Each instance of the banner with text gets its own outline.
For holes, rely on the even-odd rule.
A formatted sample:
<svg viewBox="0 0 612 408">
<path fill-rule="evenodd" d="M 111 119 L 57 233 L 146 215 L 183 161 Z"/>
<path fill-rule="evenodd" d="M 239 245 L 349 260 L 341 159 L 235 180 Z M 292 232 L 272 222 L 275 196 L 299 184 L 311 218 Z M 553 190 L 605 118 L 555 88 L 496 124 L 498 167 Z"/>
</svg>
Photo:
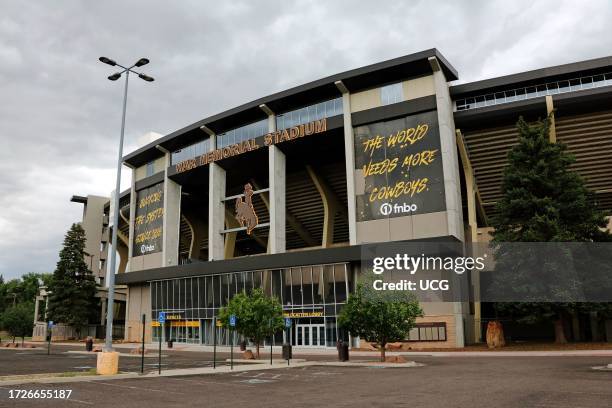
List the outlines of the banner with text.
<svg viewBox="0 0 612 408">
<path fill-rule="evenodd" d="M 138 256 L 155 253 L 162 251 L 163 219 L 164 212 L 163 199 L 163 182 L 137 192 L 134 231 L 133 256 Z"/>
<path fill-rule="evenodd" d="M 364 194 L 357 195 L 357 221 L 367 221 L 376 219 L 391 218 L 442 211 L 446 209 L 445 201 L 440 141 L 436 110 L 398 119 L 355 127 L 355 150 L 356 170 L 361 170 L 365 185 Z"/>
</svg>

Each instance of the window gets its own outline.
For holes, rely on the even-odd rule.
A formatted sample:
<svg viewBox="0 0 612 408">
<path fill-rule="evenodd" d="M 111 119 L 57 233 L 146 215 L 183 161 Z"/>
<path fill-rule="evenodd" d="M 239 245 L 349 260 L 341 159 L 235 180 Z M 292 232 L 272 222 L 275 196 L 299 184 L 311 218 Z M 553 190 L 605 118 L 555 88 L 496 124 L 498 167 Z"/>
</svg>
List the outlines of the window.
<svg viewBox="0 0 612 408">
<path fill-rule="evenodd" d="M 221 133 L 216 136 L 216 140 L 217 148 L 222 148 L 230 145 L 235 144 L 264 135 L 268 133 L 268 118 L 252 123 Z"/>
<path fill-rule="evenodd" d="M 343 114 L 342 101 L 342 97 L 303 107 L 292 111 L 285 112 L 276 116 L 276 122 L 277 130 L 287 129 L 291 127 L 321 119 Z"/>
<path fill-rule="evenodd" d="M 403 94 L 402 83 L 396 83 L 381 87 L 381 101 L 382 105 L 387 105 L 400 102 L 403 100 Z"/>
<path fill-rule="evenodd" d="M 446 330 L 446 322 L 432 322 L 430 323 L 419 323 L 410 331 L 408 336 L 407 341 L 419 341 L 423 342 L 428 341 L 447 341 Z"/>
<path fill-rule="evenodd" d="M 154 173 L 154 163 L 155 162 L 151 161 L 146 164 L 146 177 L 149 177 L 153 175 Z"/>
<path fill-rule="evenodd" d="M 181 162 L 201 155 L 209 151 L 210 140 L 211 139 L 208 138 L 182 148 L 173 152 L 171 156 L 171 162 L 173 165 Z"/>
</svg>

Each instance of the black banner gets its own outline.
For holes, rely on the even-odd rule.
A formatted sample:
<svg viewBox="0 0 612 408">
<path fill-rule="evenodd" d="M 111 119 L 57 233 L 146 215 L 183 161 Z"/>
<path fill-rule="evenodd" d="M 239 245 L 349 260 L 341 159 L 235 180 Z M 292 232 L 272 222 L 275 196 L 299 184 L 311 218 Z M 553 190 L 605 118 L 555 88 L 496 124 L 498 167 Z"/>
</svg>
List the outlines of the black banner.
<svg viewBox="0 0 612 408">
<path fill-rule="evenodd" d="M 137 192 L 134 231 L 133 256 L 139 256 L 147 254 L 156 253 L 162 251 L 163 221 L 164 210 L 163 203 L 163 183 L 158 184 L 144 189 Z"/>
<path fill-rule="evenodd" d="M 355 150 L 356 168 L 362 170 L 365 180 L 365 194 L 356 196 L 357 210 L 357 221 L 399 217 L 446 210 L 439 131 L 436 110 L 399 119 L 365 125 L 355 128 Z"/>
</svg>

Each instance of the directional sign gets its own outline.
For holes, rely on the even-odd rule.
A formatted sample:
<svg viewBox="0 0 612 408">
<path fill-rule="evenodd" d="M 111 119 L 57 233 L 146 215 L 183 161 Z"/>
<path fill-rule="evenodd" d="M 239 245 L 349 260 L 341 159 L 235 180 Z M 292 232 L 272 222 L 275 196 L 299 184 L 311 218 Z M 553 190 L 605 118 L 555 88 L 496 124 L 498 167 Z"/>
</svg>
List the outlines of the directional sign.
<svg viewBox="0 0 612 408">
<path fill-rule="evenodd" d="M 286 318 L 284 319 L 285 321 L 285 327 L 290 328 L 292 326 L 292 322 L 291 318 Z"/>
<path fill-rule="evenodd" d="M 48 327 L 51 328 L 54 326 L 54 322 L 53 321 L 49 321 L 48 323 Z"/>
<path fill-rule="evenodd" d="M 229 324 L 231 327 L 235 327 L 236 325 L 236 316 L 234 315 L 230 315 L 229 320 Z"/>
<path fill-rule="evenodd" d="M 165 323 L 166 319 L 166 313 L 164 312 L 159 312 L 158 319 L 158 323 L 163 324 Z"/>
</svg>

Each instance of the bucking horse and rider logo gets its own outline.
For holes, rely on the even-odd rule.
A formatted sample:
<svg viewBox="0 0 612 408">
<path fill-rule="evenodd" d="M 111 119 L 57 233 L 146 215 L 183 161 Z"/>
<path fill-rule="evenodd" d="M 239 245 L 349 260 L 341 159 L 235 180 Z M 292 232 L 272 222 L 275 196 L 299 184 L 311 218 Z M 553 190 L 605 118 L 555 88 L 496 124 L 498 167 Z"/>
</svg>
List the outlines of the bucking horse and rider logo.
<svg viewBox="0 0 612 408">
<path fill-rule="evenodd" d="M 258 218 L 252 203 L 253 189 L 250 183 L 246 183 L 244 191 L 244 199 L 240 197 L 236 199 L 235 209 L 236 211 L 235 218 L 239 223 L 241 227 L 246 227 L 246 231 L 249 236 L 253 229 L 257 226 L 258 222 Z"/>
</svg>

